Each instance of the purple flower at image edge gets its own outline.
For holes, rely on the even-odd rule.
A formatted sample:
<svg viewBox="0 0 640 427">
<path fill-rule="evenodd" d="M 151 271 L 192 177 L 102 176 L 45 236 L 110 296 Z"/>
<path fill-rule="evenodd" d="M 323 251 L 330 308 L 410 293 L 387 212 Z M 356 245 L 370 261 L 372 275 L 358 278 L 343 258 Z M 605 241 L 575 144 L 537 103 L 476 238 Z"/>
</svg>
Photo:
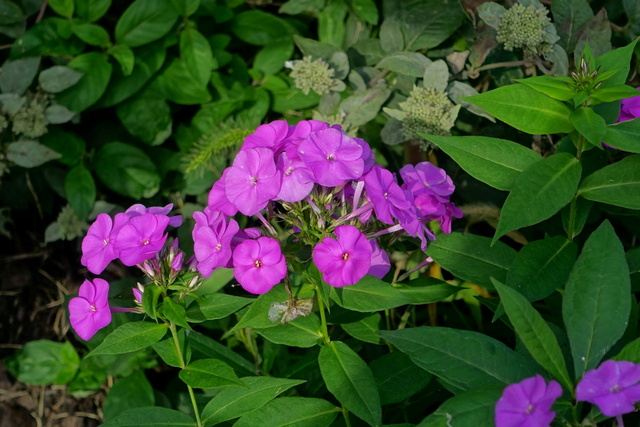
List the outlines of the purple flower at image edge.
<svg viewBox="0 0 640 427">
<path fill-rule="evenodd" d="M 112 317 L 110 308 L 108 304 L 109 283 L 102 279 L 97 278 L 92 281 L 85 280 L 79 289 L 78 296 L 70 300 L 68 305 L 71 325 L 79 337 L 87 341 L 100 329 L 108 325 L 111 321 Z"/>
<path fill-rule="evenodd" d="M 558 382 L 551 380 L 548 385 L 542 376 L 537 375 L 506 387 L 496 405 L 495 410 L 495 421 L 496 427 L 542 427 L 549 426 L 555 415 L 551 408 L 556 399 L 562 395 L 562 388 Z"/>
<path fill-rule="evenodd" d="M 621 415 L 635 411 L 634 404 L 640 400 L 640 365 L 631 362 L 609 360 L 604 362 L 596 369 L 586 372 L 576 388 L 576 400 L 585 401 L 597 405 L 601 412 L 608 417 L 617 417 L 620 427 L 622 422 Z"/>
</svg>

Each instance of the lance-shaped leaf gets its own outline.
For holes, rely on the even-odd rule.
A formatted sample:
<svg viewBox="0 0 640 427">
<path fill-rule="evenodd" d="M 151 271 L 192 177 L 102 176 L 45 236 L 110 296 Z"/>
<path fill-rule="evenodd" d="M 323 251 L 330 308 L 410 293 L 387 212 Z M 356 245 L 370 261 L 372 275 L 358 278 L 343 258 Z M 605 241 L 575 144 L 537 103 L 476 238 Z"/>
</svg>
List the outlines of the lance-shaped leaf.
<svg viewBox="0 0 640 427">
<path fill-rule="evenodd" d="M 252 427 L 256 426 L 267 427 L 277 427 L 290 426 L 309 427 L 330 426 L 340 412 L 340 409 L 327 401 L 319 398 L 295 397 L 282 397 L 271 401 L 261 408 L 245 415 L 233 425 L 236 427 Z"/>
<path fill-rule="evenodd" d="M 118 327 L 105 338 L 103 342 L 88 355 L 93 356 L 104 354 L 121 354 L 136 351 L 150 346 L 160 341 L 167 331 L 168 327 L 165 323 L 158 324 L 150 322 L 139 321 L 126 323 Z"/>
<path fill-rule="evenodd" d="M 580 107 L 571 114 L 570 118 L 577 131 L 584 135 L 586 139 L 594 145 L 598 145 L 601 141 L 607 130 L 607 126 L 604 118 L 596 113 L 590 107 Z"/>
<path fill-rule="evenodd" d="M 476 389 L 454 396 L 445 401 L 439 408 L 417 425 L 419 427 L 471 426 L 478 427 L 495 427 L 494 420 L 495 406 L 505 387 L 499 386 L 490 386 Z"/>
<path fill-rule="evenodd" d="M 574 129 L 569 119 L 571 111 L 565 104 L 552 98 L 525 85 L 516 84 L 498 88 L 472 97 L 463 98 L 463 100 L 476 104 L 492 115 L 519 130 L 532 134 L 568 133 Z"/>
<path fill-rule="evenodd" d="M 574 363 L 576 379 L 580 377 L 587 370 L 595 368 L 609 349 L 614 345 L 623 334 L 627 326 L 630 310 L 630 281 L 628 268 L 623 247 L 610 223 L 606 221 L 591 234 L 577 260 L 566 287 L 563 302 L 562 313 L 570 343 Z"/>
<path fill-rule="evenodd" d="M 583 181 L 578 192 L 579 195 L 589 200 L 631 209 L 640 209 L 640 155 L 634 155 L 625 158 L 622 160 L 599 170 L 586 177 Z"/>
<path fill-rule="evenodd" d="M 560 153 L 549 157 L 534 164 L 522 172 L 515 181 L 502 209 L 499 223 L 493 241 L 497 241 L 500 237 L 510 231 L 538 223 L 549 218 L 570 202 L 578 187 L 582 168 L 580 162 L 574 157 L 565 153 Z"/>
<path fill-rule="evenodd" d="M 617 148 L 624 151 L 635 153 L 640 153 L 640 118 L 625 121 L 607 126 L 606 131 L 602 139 L 602 141 L 613 147 Z"/>
<path fill-rule="evenodd" d="M 526 85 L 548 96 L 561 101 L 567 101 L 571 99 L 576 95 L 576 91 L 572 89 L 569 83 L 573 81 L 567 77 L 554 77 L 544 75 L 546 76 L 540 76 L 517 80 L 515 81 Z"/>
<path fill-rule="evenodd" d="M 182 412 L 162 407 L 154 406 L 153 407 L 137 408 L 128 410 L 123 412 L 114 418 L 102 424 L 102 427 L 193 427 L 196 425 L 194 420 L 190 417 Z"/>
<path fill-rule="evenodd" d="M 540 156 L 533 151 L 517 143 L 511 141 L 495 138 L 479 136 L 459 136 L 447 137 L 423 134 L 422 136 L 439 147 L 469 174 L 479 180 L 499 190 L 509 190 L 517 177 L 524 169 L 541 160 Z"/>
<path fill-rule="evenodd" d="M 184 382 L 192 387 L 205 389 L 229 386 L 235 386 L 248 387 L 240 381 L 231 367 L 222 361 L 215 359 L 201 359 L 189 364 L 180 371 L 179 376 Z"/>
<path fill-rule="evenodd" d="M 498 292 L 504 309 L 516 332 L 529 352 L 537 362 L 559 381 L 567 390 L 571 390 L 573 387 L 561 349 L 554 334 L 540 314 L 531 305 L 526 298 L 515 290 L 493 279 L 494 285 Z"/>
</svg>

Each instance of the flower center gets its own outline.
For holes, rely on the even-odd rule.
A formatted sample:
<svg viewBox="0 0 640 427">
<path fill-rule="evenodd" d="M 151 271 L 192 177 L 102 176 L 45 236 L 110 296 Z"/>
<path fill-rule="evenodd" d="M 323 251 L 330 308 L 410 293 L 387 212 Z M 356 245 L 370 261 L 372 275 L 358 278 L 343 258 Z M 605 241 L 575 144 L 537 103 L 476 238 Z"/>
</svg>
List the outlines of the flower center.
<svg viewBox="0 0 640 427">
<path fill-rule="evenodd" d="M 285 172 L 285 175 L 289 176 L 293 171 L 294 169 L 293 167 L 289 167 Z"/>
<path fill-rule="evenodd" d="M 335 159 L 335 154 L 333 153 L 327 155 L 326 160 L 330 161 L 334 161 Z"/>
<path fill-rule="evenodd" d="M 95 306 L 94 305 L 90 305 L 90 308 L 92 312 L 96 312 L 97 310 Z"/>
<path fill-rule="evenodd" d="M 342 258 L 343 261 L 345 261 L 349 260 L 350 255 L 348 254 L 350 253 L 344 253 L 341 258 Z"/>
<path fill-rule="evenodd" d="M 256 260 L 254 264 L 256 268 L 261 268 L 263 264 L 261 260 Z"/>
<path fill-rule="evenodd" d="M 613 393 L 617 393 L 621 391 L 623 389 L 617 384 L 615 385 L 608 390 Z"/>
<path fill-rule="evenodd" d="M 220 242 L 215 246 L 215 250 L 220 251 L 222 247 L 222 244 Z"/>
<path fill-rule="evenodd" d="M 383 195 L 384 198 L 387 199 L 388 199 L 388 192 L 385 192 Z"/>
<path fill-rule="evenodd" d="M 105 238 L 103 241 L 103 244 L 104 246 L 108 245 L 109 241 L 109 238 Z"/>
<path fill-rule="evenodd" d="M 254 176 L 250 178 L 251 185 L 256 185 L 258 182 L 258 178 Z"/>
<path fill-rule="evenodd" d="M 147 240 L 142 241 L 142 245 L 145 246 L 149 244 L 150 243 L 149 239 L 145 239 Z"/>
<path fill-rule="evenodd" d="M 530 414 L 534 412 L 535 408 L 535 405 L 531 404 L 527 407 L 526 412 L 526 414 Z"/>
</svg>

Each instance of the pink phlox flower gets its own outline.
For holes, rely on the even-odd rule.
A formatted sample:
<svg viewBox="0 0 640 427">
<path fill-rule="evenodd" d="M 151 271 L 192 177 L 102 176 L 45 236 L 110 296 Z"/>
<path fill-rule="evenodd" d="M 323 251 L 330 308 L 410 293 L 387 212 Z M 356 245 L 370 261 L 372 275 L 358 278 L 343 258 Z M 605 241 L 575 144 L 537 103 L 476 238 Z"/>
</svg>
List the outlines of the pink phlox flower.
<svg viewBox="0 0 640 427">
<path fill-rule="evenodd" d="M 363 151 L 362 157 L 364 164 L 363 175 L 369 172 L 373 167 L 376 163 L 375 155 L 373 151 L 365 140 L 358 138 L 353 139 L 362 147 Z"/>
<path fill-rule="evenodd" d="M 112 319 L 111 311 L 108 302 L 109 283 L 102 279 L 97 278 L 92 281 L 85 280 L 79 289 L 78 296 L 70 300 L 68 307 L 70 315 L 70 322 L 72 327 L 80 338 L 87 341 L 100 329 L 108 325 Z"/>
<path fill-rule="evenodd" d="M 585 401 L 597 405 L 604 416 L 613 417 L 628 413 L 635 410 L 634 404 L 640 400 L 640 365 L 631 362 L 608 360 L 603 363 L 596 369 L 586 372 L 576 389 L 576 400 Z"/>
<path fill-rule="evenodd" d="M 243 288 L 249 292 L 255 294 L 263 294 L 267 292 L 274 286 L 282 281 L 287 273 L 287 266 L 278 241 L 272 238 L 266 237 L 261 237 L 256 240 L 245 240 L 236 247 L 233 253 L 234 276 Z"/>
<path fill-rule="evenodd" d="M 225 173 L 224 187 L 227 199 L 243 214 L 249 216 L 254 215 L 264 208 L 270 200 L 275 198 L 280 191 L 281 183 L 281 174 L 276 167 L 272 151 L 267 148 L 252 148 L 239 151 L 231 167 Z"/>
<path fill-rule="evenodd" d="M 309 195 L 315 184 L 313 178 L 313 174 L 300 159 L 289 159 L 287 152 L 283 152 L 278 157 L 277 164 L 277 168 L 282 174 L 282 183 L 279 194 L 275 198 L 287 202 L 296 202 L 302 200 Z"/>
<path fill-rule="evenodd" d="M 446 203 L 444 205 L 446 213 L 440 217 L 435 219 L 440 222 L 442 231 L 446 234 L 450 234 L 452 231 L 452 218 L 463 218 L 463 211 L 452 203 Z"/>
<path fill-rule="evenodd" d="M 390 259 L 387 253 L 382 249 L 380 247 L 375 239 L 369 240 L 372 249 L 371 264 L 367 274 L 381 279 L 389 272 L 390 268 Z"/>
<path fill-rule="evenodd" d="M 556 399 L 562 395 L 562 389 L 559 383 L 552 380 L 548 385 L 542 376 L 537 375 L 506 387 L 496 405 L 495 410 L 495 427 L 548 427 L 555 416 L 555 412 L 550 410 Z"/>
<path fill-rule="evenodd" d="M 411 165 L 406 165 L 400 169 L 400 173 L 405 183 L 405 187 L 415 195 L 420 195 L 426 192 L 437 196 L 442 202 L 449 202 L 449 197 L 455 189 L 455 187 L 451 179 L 445 171 L 428 162 L 421 162 L 415 166 Z"/>
<path fill-rule="evenodd" d="M 398 215 L 398 211 L 405 211 L 411 209 L 411 202 L 406 199 L 404 192 L 397 183 L 393 174 L 380 166 L 376 164 L 368 174 L 364 176 L 365 187 L 368 199 L 372 202 L 377 218 L 384 223 L 389 224 L 394 224 L 394 220 Z"/>
<path fill-rule="evenodd" d="M 226 174 L 229 169 L 228 167 L 223 173 L 221 178 L 215 182 L 208 196 L 208 207 L 214 210 L 219 211 L 228 216 L 234 216 L 238 211 L 235 205 L 228 200 L 224 184 L 226 175 Z"/>
<path fill-rule="evenodd" d="M 233 219 L 226 219 L 224 215 L 219 212 L 207 208 L 204 212 L 194 212 L 193 217 L 196 223 L 192 232 L 192 236 L 194 241 L 194 250 L 195 256 L 198 262 L 197 269 L 204 277 L 208 277 L 216 268 L 226 266 L 231 259 L 232 253 L 232 246 L 231 241 L 239 230 L 238 223 Z"/>
<path fill-rule="evenodd" d="M 252 227 L 250 228 L 246 228 L 239 231 L 235 234 L 231 241 L 231 246 L 232 252 L 241 243 L 246 240 L 251 239 L 255 240 L 263 236 L 262 230 L 260 228 Z M 230 258 L 228 262 L 225 266 L 227 268 L 233 268 L 233 258 Z"/>
<path fill-rule="evenodd" d="M 134 288 L 132 288 L 132 292 L 134 297 L 134 299 L 138 304 L 142 304 L 142 300 L 144 291 L 144 289 L 140 283 L 138 283 L 138 287 Z"/>
<path fill-rule="evenodd" d="M 129 218 L 127 214 L 120 214 L 116 215 L 114 220 L 108 215 L 103 213 L 98 215 L 95 221 L 89 228 L 81 244 L 82 251 L 81 264 L 87 267 L 89 271 L 95 274 L 100 274 L 110 262 L 118 258 L 118 252 L 114 245 L 118 233 L 121 227 L 128 222 Z"/>
<path fill-rule="evenodd" d="M 640 118 L 640 95 L 634 97 L 623 99 L 621 102 L 621 107 L 619 116 L 617 120 L 618 123 L 621 122 L 634 119 L 636 118 Z M 640 91 L 640 86 L 639 88 L 635 88 Z"/>
<path fill-rule="evenodd" d="M 282 142 L 286 139 L 290 131 L 290 128 L 286 121 L 282 120 L 278 121 L 274 121 L 267 124 L 260 125 L 253 134 L 246 137 L 241 150 L 260 147 L 269 148 L 274 153 L 280 150 Z"/>
<path fill-rule="evenodd" d="M 306 139 L 301 142 L 298 149 L 298 153 L 300 157 L 312 172 L 317 183 L 324 186 L 333 187 L 344 184 L 348 181 L 360 178 L 364 170 L 363 149 L 356 141 L 337 129 L 330 128 L 325 130 L 314 132 Z"/>
<path fill-rule="evenodd" d="M 128 221 L 119 231 L 114 245 L 120 259 L 126 266 L 133 266 L 153 257 L 161 251 L 167 238 L 165 231 L 170 221 L 169 216 L 146 213 L 142 215 L 135 216 Z"/>
<path fill-rule="evenodd" d="M 323 279 L 331 286 L 338 287 L 354 284 L 367 274 L 370 268 L 372 259 L 372 246 L 367 240 L 365 235 L 352 225 L 337 226 L 334 232 L 338 238 L 326 237 L 314 247 L 312 257 L 315 264 L 322 274 Z"/>
<path fill-rule="evenodd" d="M 148 208 L 141 204 L 134 204 L 125 211 L 125 212 L 130 218 L 148 213 L 167 216 L 171 211 L 173 207 L 173 204 L 169 204 L 163 207 L 150 207 Z M 178 227 L 182 224 L 183 218 L 181 215 L 176 215 L 169 218 L 169 226 Z"/>
</svg>

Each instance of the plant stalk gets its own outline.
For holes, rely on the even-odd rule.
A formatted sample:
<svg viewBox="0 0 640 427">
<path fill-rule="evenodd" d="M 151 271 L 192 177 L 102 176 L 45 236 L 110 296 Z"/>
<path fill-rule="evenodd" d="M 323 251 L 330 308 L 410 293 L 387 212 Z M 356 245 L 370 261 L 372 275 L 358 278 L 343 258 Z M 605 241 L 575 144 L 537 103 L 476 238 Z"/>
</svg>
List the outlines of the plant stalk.
<svg viewBox="0 0 640 427">
<path fill-rule="evenodd" d="M 318 285 L 315 285 L 316 289 L 316 295 L 318 302 L 318 306 L 320 314 L 321 320 L 323 338 L 325 343 L 329 345 L 330 341 L 328 330 L 325 313 L 324 302 L 320 291 Z"/>
<path fill-rule="evenodd" d="M 169 325 L 170 325 L 170 329 L 173 339 L 176 350 L 181 368 L 184 369 L 186 366 L 182 352 L 176 326 L 172 321 Z M 186 384 L 188 389 L 189 394 L 196 420 L 197 427 L 202 427 L 204 426 L 201 420 L 195 396 L 193 389 L 190 385 Z"/>
</svg>

